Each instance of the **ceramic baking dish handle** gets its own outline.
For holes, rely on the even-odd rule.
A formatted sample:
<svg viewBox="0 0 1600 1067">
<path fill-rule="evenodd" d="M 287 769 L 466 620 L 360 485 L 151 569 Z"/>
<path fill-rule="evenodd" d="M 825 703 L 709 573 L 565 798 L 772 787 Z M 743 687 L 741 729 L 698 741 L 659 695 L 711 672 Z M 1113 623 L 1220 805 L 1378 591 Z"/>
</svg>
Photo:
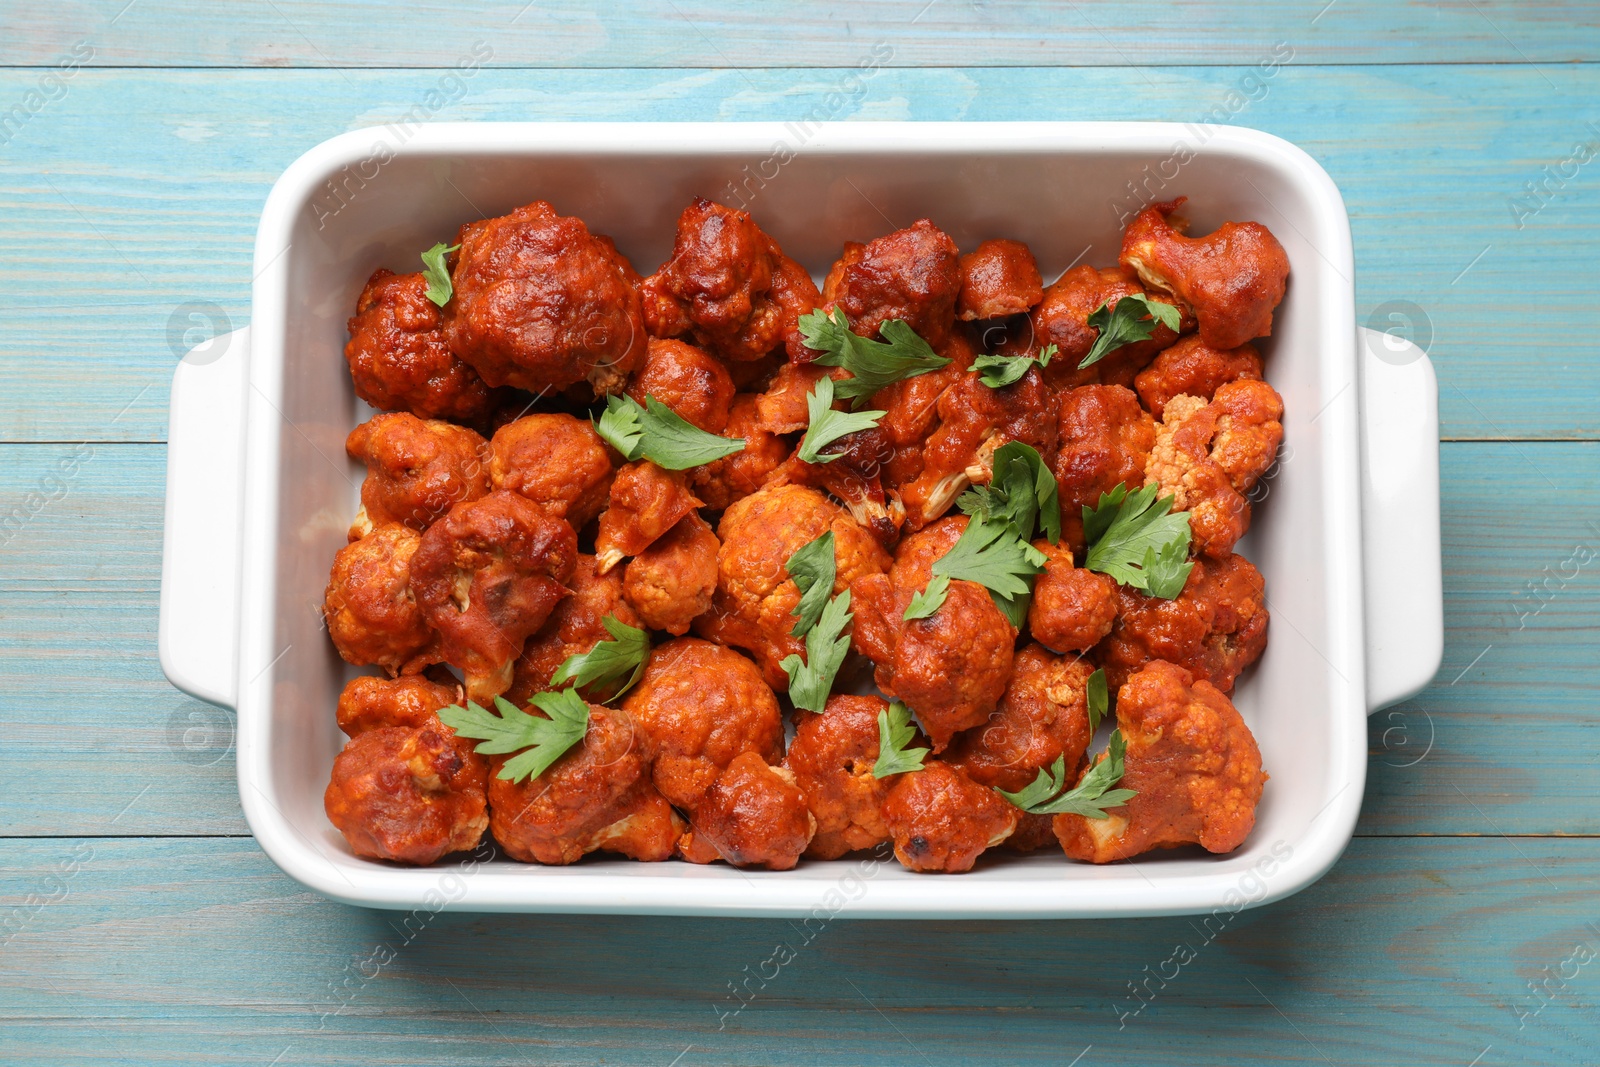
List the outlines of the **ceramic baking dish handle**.
<svg viewBox="0 0 1600 1067">
<path fill-rule="evenodd" d="M 1413 697 L 1430 682 L 1441 664 L 1443 643 L 1437 380 L 1425 351 L 1394 334 L 1360 328 L 1363 544 L 1365 595 L 1367 708 L 1369 713 Z"/>
<path fill-rule="evenodd" d="M 165 519 L 158 641 L 162 669 L 174 686 L 199 699 L 230 708 L 237 704 L 238 564 L 241 537 L 242 475 L 249 341 L 248 327 L 219 336 L 187 353 L 175 372 L 170 398 Z"/>
</svg>

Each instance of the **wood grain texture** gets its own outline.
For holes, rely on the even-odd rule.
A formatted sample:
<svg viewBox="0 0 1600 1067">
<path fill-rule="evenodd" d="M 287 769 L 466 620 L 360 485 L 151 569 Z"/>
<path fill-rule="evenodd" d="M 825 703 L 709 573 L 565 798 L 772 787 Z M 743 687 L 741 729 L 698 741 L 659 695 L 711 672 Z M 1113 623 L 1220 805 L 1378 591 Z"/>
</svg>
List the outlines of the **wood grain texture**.
<svg viewBox="0 0 1600 1067">
<path fill-rule="evenodd" d="M 1600 843 L 1593 840 L 1358 840 L 1324 881 L 1272 908 L 1209 917 L 1107 922 L 978 923 L 836 922 L 808 927 L 787 921 L 382 913 L 328 904 L 284 877 L 247 841 L 7 841 L 0 855 L 0 917 L 8 926 L 0 1008 L 5 1061 L 38 1067 L 89 1062 L 247 1064 L 825 1064 L 1032 1063 L 1228 1065 L 1251 1063 L 1424 1064 L 1573 1064 L 1593 1062 L 1596 967 L 1567 967 L 1541 1000 L 1527 986 L 1558 974 L 1577 946 L 1600 953 L 1592 887 L 1600 876 Z M 749 979 L 739 1001 L 729 990 Z"/>
<path fill-rule="evenodd" d="M 1600 443 L 1450 443 L 1443 447 L 1446 618 L 1445 670 L 1422 697 L 1371 719 L 1369 781 L 1359 834 L 1600 834 L 1600 734 L 1592 725 L 1600 672 L 1592 654 L 1594 620 L 1600 610 L 1600 519 L 1567 507 L 1570 486 L 1600 483 Z M 21 758 L 0 761 L 0 835 L 245 833 L 233 779 L 231 716 L 186 697 L 166 685 L 155 659 L 164 448 L 99 444 L 60 498 L 48 504 L 0 550 L 0 734 Z M 37 491 L 74 446 L 0 446 L 0 503 Z M 63 729 L 93 716 L 95 730 Z"/>
<path fill-rule="evenodd" d="M 1283 135 L 1307 148 L 1339 182 L 1350 208 L 1357 251 L 1357 318 L 1426 339 L 1440 372 L 1444 434 L 1454 439 L 1600 437 L 1600 363 L 1590 358 L 1592 237 L 1600 218 L 1600 163 L 1578 167 L 1519 228 L 1511 200 L 1569 157 L 1577 140 L 1600 142 L 1600 128 L 1585 127 L 1584 103 L 1600 95 L 1600 66 L 1307 67 L 1291 64 L 1260 85 L 1255 103 L 1242 94 L 1251 71 L 1239 68 L 882 70 L 839 113 L 846 119 L 1198 119 L 1245 100 L 1231 120 Z M 431 71 L 111 71 L 81 71 L 0 149 L 0 323 L 0 392 L 37 401 L 0 408 L 0 440 L 161 440 L 167 384 L 195 302 L 217 304 L 229 326 L 247 322 L 252 239 L 261 203 L 275 177 L 301 152 L 333 134 L 398 118 L 441 82 Z M 788 119 L 807 113 L 840 84 L 840 73 L 822 70 L 482 71 L 436 119 Z M 21 99 L 38 81 L 37 71 L 0 71 L 0 101 Z"/>
<path fill-rule="evenodd" d="M 132 66 L 406 67 L 451 65 L 481 41 L 493 46 L 493 64 L 526 67 L 738 67 L 853 66 L 872 42 L 892 43 L 895 63 L 911 66 L 1155 65 L 1252 63 L 1277 40 L 1295 41 L 1311 63 L 1555 63 L 1593 59 L 1600 40 L 1583 3 L 1521 4 L 1508 0 L 1438 3 L 1347 0 L 1278 3 L 1273 0 L 1149 0 L 1111 5 L 1024 0 L 833 0 L 808 6 L 802 20 L 783 4 L 745 0 L 712 6 L 671 0 L 622 5 L 512 0 L 466 6 L 435 2 L 407 5 L 404 18 L 375 0 L 290 0 L 216 8 L 170 0 L 76 0 L 45 6 L 8 26 L 3 61 L 14 64 L 47 64 L 82 39 L 93 44 L 93 63 Z"/>
</svg>

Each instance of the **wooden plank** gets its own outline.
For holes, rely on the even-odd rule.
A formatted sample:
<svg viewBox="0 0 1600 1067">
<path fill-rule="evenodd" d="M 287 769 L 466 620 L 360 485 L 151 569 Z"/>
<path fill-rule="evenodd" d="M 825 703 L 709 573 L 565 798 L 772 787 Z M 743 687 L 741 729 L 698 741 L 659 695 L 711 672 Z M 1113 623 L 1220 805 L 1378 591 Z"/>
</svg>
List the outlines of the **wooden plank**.
<svg viewBox="0 0 1600 1067">
<path fill-rule="evenodd" d="M 1600 952 L 1592 889 L 1600 874 L 1600 841 L 1379 839 L 1356 842 L 1323 881 L 1283 903 L 1235 914 L 1108 923 L 912 923 L 482 915 L 372 912 L 327 903 L 288 880 L 248 840 L 8 840 L 0 854 L 0 893 L 11 934 L 0 979 L 7 1060 L 42 1067 L 114 1057 L 118 1062 L 239 1064 L 478 1063 L 594 1064 L 992 1062 L 1000 1046 L 1006 1063 L 1252 1063 L 1427 1064 L 1591 1062 L 1595 1032 L 1593 956 Z"/>
<path fill-rule="evenodd" d="M 161 440 L 168 383 L 194 301 L 218 305 L 230 326 L 247 322 L 251 248 L 260 205 L 275 175 L 306 148 L 338 132 L 398 118 L 440 83 L 440 74 L 426 71 L 116 71 L 82 71 L 0 150 L 6 176 L 0 206 L 8 221 L 0 237 L 0 388 L 7 396 L 52 399 L 0 409 L 0 440 Z M 1600 223 L 1600 178 L 1584 167 L 1518 228 L 1509 201 L 1583 139 L 1599 139 L 1561 100 L 1591 100 L 1600 90 L 1600 67 L 1284 67 L 1234 119 L 1296 140 L 1329 167 L 1351 208 L 1358 260 L 1357 318 L 1387 326 L 1390 301 L 1409 301 L 1440 369 L 1446 437 L 1580 438 L 1600 436 L 1600 364 L 1589 357 L 1591 234 Z M 1246 85 L 1247 70 L 1216 68 L 883 70 L 839 114 L 844 118 L 986 119 L 1201 118 Z M 479 71 L 461 100 L 438 111 L 437 119 L 775 119 L 806 114 L 840 83 L 830 71 Z M 38 78 L 32 72 L 0 71 L 0 101 L 21 97 Z"/>
<path fill-rule="evenodd" d="M 714 5 L 667 3 L 606 10 L 577 0 L 535 4 L 512 0 L 463 8 L 438 2 L 411 5 L 402 13 L 368 0 L 325 3 L 297 0 L 214 9 L 167 0 L 145 0 L 124 10 L 126 0 L 52 4 L 9 30 L 3 59 L 10 64 L 49 64 L 81 40 L 92 45 L 94 64 L 137 66 L 405 67 L 450 65 L 487 44 L 494 65 L 525 67 L 784 67 L 801 57 L 811 66 L 854 66 L 872 44 L 890 45 L 894 63 L 907 66 L 1160 65 L 1249 63 L 1280 41 L 1292 42 L 1307 63 L 1552 63 L 1592 60 L 1600 50 L 1591 13 L 1580 3 L 1522 4 L 1501 0 L 1446 5 L 1368 0 L 1283 4 L 1265 0 L 1140 0 L 1115 7 L 1052 4 L 1045 0 L 865 0 L 820 3 L 798 21 L 776 4 L 747 1 Z"/>
<path fill-rule="evenodd" d="M 1600 483 L 1600 443 L 1516 444 L 1452 443 L 1443 448 L 1447 640 L 1444 673 L 1418 700 L 1372 719 L 1370 777 L 1359 834 L 1600 834 L 1600 738 L 1593 721 L 1600 678 L 1592 655 L 1593 622 L 1600 610 L 1600 527 L 1570 503 L 1571 487 Z M 229 749 L 233 720 L 168 687 L 155 660 L 163 448 L 100 444 L 64 497 L 44 509 L 0 551 L 0 731 L 13 758 L 0 761 L 0 835 L 243 833 Z M 0 501 L 6 508 L 36 486 L 72 446 L 0 446 Z M 1536 599 L 1526 586 L 1549 580 Z"/>
</svg>

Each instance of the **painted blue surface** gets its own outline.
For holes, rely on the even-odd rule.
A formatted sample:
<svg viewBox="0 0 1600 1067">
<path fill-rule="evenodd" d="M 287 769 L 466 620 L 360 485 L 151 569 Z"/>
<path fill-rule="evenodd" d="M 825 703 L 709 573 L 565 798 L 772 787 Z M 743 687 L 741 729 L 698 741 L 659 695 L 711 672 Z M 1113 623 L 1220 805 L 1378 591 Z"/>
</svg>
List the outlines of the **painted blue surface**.
<svg viewBox="0 0 1600 1067">
<path fill-rule="evenodd" d="M 779 14 L 755 4 L 595 12 L 575 4 L 399 7 L 351 2 L 193 8 L 160 0 L 5 10 L 0 45 L 0 113 L 20 103 L 28 115 L 0 138 L 0 512 L 24 511 L 0 548 L 0 1062 L 317 1064 L 1078 1063 L 1584 1064 L 1600 1062 L 1600 737 L 1595 646 L 1600 538 L 1600 362 L 1594 358 L 1593 268 L 1600 176 L 1574 149 L 1600 140 L 1594 12 L 1581 4 L 1274 3 L 1085 5 L 867 2 Z M 284 165 L 324 137 L 404 113 L 479 39 L 496 53 L 439 119 L 772 119 L 806 113 L 835 87 L 856 46 L 892 42 L 897 61 L 871 79 L 841 118 L 1196 118 L 1212 110 L 1302 143 L 1340 182 L 1353 216 L 1361 316 L 1404 300 L 1441 376 L 1447 631 L 1445 670 L 1423 696 L 1372 721 L 1370 778 L 1357 839 L 1331 875 L 1302 895 L 1207 931 L 1184 919 L 1113 923 L 837 923 L 810 940 L 786 922 L 433 915 L 418 923 L 323 902 L 276 872 L 246 833 L 234 789 L 230 719 L 174 692 L 161 678 L 154 650 L 167 383 L 194 304 L 214 303 L 233 325 L 247 320 L 251 240 L 262 197 Z M 1252 82 L 1252 63 L 1282 40 L 1297 56 L 1268 82 Z M 779 944 L 795 959 L 772 971 Z"/>
</svg>

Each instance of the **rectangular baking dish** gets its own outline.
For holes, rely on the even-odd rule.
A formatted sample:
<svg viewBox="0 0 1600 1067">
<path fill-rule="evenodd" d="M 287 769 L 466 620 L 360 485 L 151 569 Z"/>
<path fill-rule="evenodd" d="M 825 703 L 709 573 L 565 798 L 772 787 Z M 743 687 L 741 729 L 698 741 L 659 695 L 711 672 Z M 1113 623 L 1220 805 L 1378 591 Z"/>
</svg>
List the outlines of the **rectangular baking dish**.
<svg viewBox="0 0 1600 1067">
<path fill-rule="evenodd" d="M 1436 386 L 1426 355 L 1395 336 L 1355 328 L 1349 222 L 1338 189 L 1310 156 L 1283 140 L 1245 129 L 1140 123 L 791 124 L 454 124 L 356 131 L 319 144 L 286 170 L 266 200 L 255 250 L 252 325 L 200 346 L 180 364 L 173 384 L 160 642 L 163 670 L 182 691 L 237 711 L 238 771 L 243 810 L 262 848 L 286 873 L 331 898 L 374 907 L 718 915 L 1010 918 L 1200 913 L 1264 903 L 1306 887 L 1331 866 L 1351 836 L 1363 795 L 1368 712 L 1415 694 L 1436 672 L 1442 647 L 1439 551 Z M 646 274 L 669 255 L 677 213 L 696 194 L 745 208 L 819 279 L 846 240 L 865 240 L 929 216 L 967 250 L 989 236 L 1026 239 L 1049 280 L 1073 263 L 1114 263 L 1123 222 L 1144 203 L 1183 193 L 1197 234 L 1229 219 L 1264 222 L 1287 248 L 1293 274 L 1266 350 L 1268 376 L 1287 402 L 1285 447 L 1241 549 L 1264 573 L 1272 615 L 1270 647 L 1234 696 L 1259 741 L 1270 779 L 1251 839 L 1232 855 L 1164 854 L 1100 868 L 1066 861 L 1059 854 L 989 855 L 972 874 L 937 877 L 852 858 L 777 873 L 593 858 L 564 869 L 499 862 L 412 870 L 356 859 L 323 814 L 321 794 L 342 741 L 332 710 L 349 672 L 326 639 L 318 610 L 330 563 L 355 509 L 361 471 L 343 455 L 344 435 L 368 414 L 355 398 L 341 352 L 354 299 L 373 268 L 414 269 L 418 253 L 465 223 L 540 198 L 609 235 Z"/>
</svg>

